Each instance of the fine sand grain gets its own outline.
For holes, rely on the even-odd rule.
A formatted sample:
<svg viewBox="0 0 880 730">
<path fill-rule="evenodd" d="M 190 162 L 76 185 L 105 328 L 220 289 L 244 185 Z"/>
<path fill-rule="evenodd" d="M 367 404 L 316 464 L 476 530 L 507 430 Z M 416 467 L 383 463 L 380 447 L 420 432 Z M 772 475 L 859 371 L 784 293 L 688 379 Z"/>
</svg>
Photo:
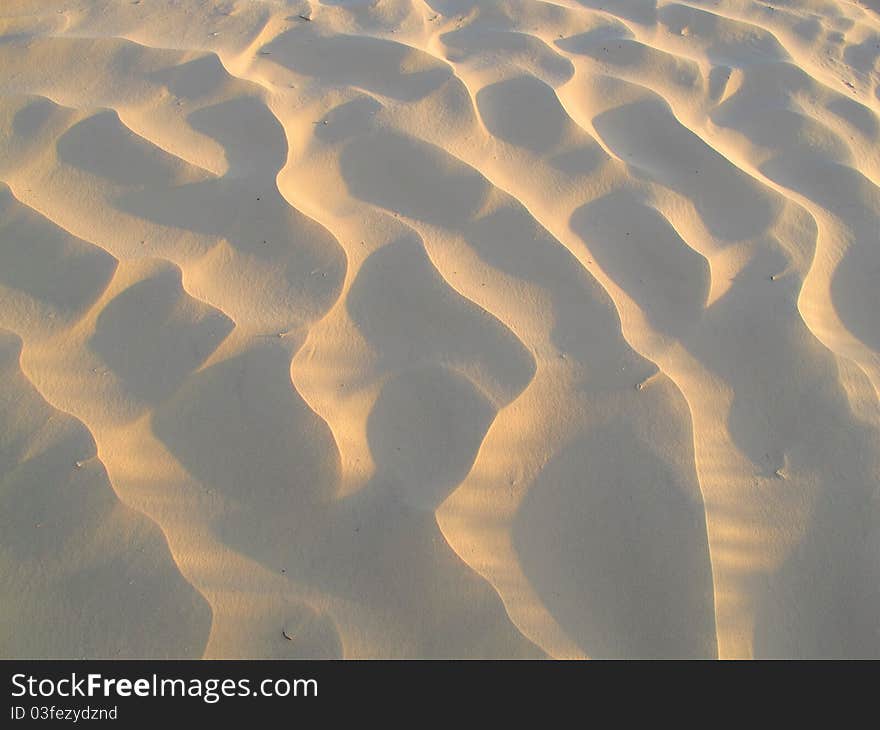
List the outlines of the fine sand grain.
<svg viewBox="0 0 880 730">
<path fill-rule="evenodd" d="M 0 16 L 0 657 L 508 657 L 880 657 L 880 3 L 865 0 L 1 0 Z"/>
</svg>

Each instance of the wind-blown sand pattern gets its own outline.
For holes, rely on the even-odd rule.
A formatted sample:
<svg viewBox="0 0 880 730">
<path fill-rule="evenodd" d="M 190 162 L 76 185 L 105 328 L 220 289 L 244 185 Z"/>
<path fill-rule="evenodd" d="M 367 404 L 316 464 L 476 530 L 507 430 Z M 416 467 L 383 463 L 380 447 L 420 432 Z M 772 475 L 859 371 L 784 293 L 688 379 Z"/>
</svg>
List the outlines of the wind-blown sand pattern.
<svg viewBox="0 0 880 730">
<path fill-rule="evenodd" d="M 7 657 L 273 657 L 880 657 L 880 7 L 876 0 L 324 0 L 4 0 L 0 8 L 0 655 Z"/>
</svg>

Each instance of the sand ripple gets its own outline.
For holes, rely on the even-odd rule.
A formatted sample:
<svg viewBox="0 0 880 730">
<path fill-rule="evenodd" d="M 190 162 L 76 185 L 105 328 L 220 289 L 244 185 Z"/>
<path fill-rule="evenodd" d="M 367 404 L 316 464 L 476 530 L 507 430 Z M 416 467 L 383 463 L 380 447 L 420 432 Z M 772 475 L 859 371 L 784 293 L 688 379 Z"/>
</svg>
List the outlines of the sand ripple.
<svg viewBox="0 0 880 730">
<path fill-rule="evenodd" d="M 4 656 L 417 657 L 880 657 L 880 408 L 880 17 L 874 1 L 433 0 L 143 2 L 6 0 L 0 8 L 0 481 Z"/>
</svg>

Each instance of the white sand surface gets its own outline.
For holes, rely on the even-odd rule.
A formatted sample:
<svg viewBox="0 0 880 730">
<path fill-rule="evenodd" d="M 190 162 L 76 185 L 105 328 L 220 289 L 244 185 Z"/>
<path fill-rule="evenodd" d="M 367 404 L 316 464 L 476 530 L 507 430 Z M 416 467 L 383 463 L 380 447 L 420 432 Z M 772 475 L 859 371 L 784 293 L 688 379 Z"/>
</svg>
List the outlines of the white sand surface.
<svg viewBox="0 0 880 730">
<path fill-rule="evenodd" d="M 1 0 L 0 5 L 0 657 L 354 657 L 880 657 L 880 2 L 865 0 Z"/>
</svg>

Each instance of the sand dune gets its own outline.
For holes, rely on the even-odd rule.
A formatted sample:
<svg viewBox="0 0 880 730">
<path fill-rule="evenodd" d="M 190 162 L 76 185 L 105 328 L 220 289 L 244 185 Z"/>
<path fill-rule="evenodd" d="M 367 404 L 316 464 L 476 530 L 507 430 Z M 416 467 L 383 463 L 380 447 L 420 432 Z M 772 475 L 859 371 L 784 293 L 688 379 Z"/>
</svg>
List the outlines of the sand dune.
<svg viewBox="0 0 880 730">
<path fill-rule="evenodd" d="M 880 27 L 876 0 L 423 0 L 4 0 L 0 12 L 0 558 L 3 600 L 0 654 L 5 657 L 504 657 L 880 657 Z"/>
</svg>

